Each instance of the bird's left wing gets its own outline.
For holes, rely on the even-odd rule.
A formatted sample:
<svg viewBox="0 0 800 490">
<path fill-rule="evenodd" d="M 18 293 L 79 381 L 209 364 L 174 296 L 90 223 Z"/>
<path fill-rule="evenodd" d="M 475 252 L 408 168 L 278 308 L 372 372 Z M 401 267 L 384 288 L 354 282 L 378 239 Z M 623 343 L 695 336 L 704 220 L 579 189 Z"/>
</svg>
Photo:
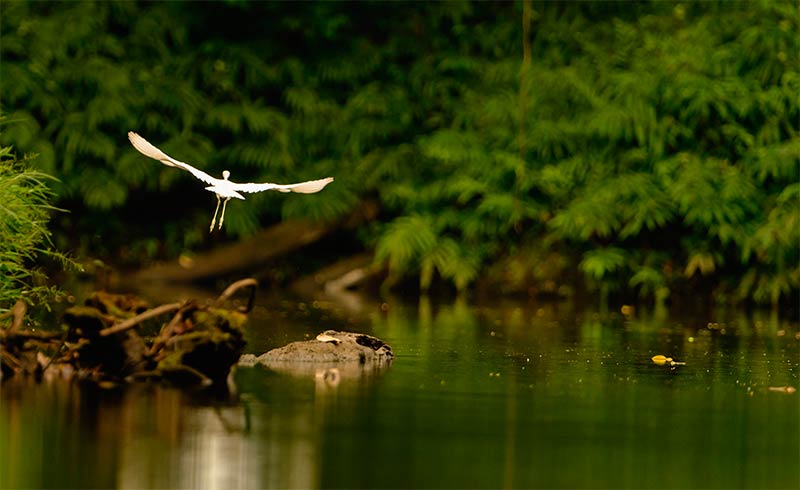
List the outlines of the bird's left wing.
<svg viewBox="0 0 800 490">
<path fill-rule="evenodd" d="M 142 154 L 151 158 L 159 161 L 163 164 L 169 166 L 177 167 L 190 172 L 198 179 L 209 184 L 216 184 L 219 180 L 200 170 L 186 163 L 177 160 L 169 156 L 136 133 L 132 131 L 128 133 L 128 137 L 132 145 Z"/>
<path fill-rule="evenodd" d="M 270 183 L 232 183 L 232 188 L 237 191 L 252 193 L 270 190 L 276 190 L 282 192 L 292 192 L 308 194 L 318 192 L 335 179 L 331 177 L 299 183 L 286 185 Z"/>
</svg>

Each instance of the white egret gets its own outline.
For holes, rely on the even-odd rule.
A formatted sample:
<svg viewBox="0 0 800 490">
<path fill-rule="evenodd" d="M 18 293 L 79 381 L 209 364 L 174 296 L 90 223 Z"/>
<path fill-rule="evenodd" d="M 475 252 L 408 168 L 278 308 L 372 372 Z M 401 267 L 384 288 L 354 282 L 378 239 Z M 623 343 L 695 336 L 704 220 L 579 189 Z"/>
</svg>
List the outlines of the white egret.
<svg viewBox="0 0 800 490">
<path fill-rule="evenodd" d="M 227 202 L 232 198 L 245 199 L 239 192 L 252 193 L 270 190 L 276 190 L 282 192 L 292 192 L 308 194 L 318 192 L 335 179 L 331 177 L 299 183 L 285 185 L 270 183 L 237 183 L 229 180 L 230 173 L 227 169 L 222 172 L 223 179 L 218 179 L 186 163 L 177 160 L 167 155 L 135 132 L 129 132 L 128 137 L 134 148 L 144 155 L 159 161 L 165 165 L 180 168 L 189 172 L 198 179 L 211 185 L 205 189 L 214 193 L 217 197 L 217 204 L 210 228 L 212 233 L 221 201 L 224 197 L 219 223 L 219 229 L 222 228 L 226 206 Z"/>
</svg>

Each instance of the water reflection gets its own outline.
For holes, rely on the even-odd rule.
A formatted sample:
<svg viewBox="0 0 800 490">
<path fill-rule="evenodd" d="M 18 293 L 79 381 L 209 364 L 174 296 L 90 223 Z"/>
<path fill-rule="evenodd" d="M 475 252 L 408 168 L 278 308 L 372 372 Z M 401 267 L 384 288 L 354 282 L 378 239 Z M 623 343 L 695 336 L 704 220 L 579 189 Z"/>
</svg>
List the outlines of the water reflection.
<svg viewBox="0 0 800 490">
<path fill-rule="evenodd" d="M 498 488 L 502 487 L 797 488 L 800 482 L 796 461 L 800 460 L 799 395 L 775 387 L 799 387 L 798 325 L 767 315 L 736 316 L 721 313 L 707 319 L 670 319 L 633 311 L 605 314 L 579 312 L 566 305 L 525 307 L 512 303 L 478 307 L 462 302 L 440 306 L 423 300 L 415 305 L 390 304 L 366 309 L 368 315 L 343 320 L 320 304 L 283 303 L 283 308 L 261 304 L 247 332 L 254 353 L 331 328 L 365 331 L 390 343 L 397 357 L 389 370 L 359 366 L 278 366 L 238 369 L 231 394 L 186 393 L 149 384 L 111 390 L 60 382 L 35 384 L 21 380 L 4 380 L 0 396 L 0 488 L 106 487 L 111 488 L 214 488 L 427 487 Z M 650 358 L 658 353 L 685 362 L 686 366 L 655 365 Z"/>
</svg>

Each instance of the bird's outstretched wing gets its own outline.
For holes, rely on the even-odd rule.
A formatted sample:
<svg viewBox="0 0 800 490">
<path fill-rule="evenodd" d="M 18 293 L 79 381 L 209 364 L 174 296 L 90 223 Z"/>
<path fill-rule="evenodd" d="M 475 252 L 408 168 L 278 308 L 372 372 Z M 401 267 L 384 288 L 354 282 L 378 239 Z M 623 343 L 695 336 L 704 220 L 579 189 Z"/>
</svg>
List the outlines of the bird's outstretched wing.
<svg viewBox="0 0 800 490">
<path fill-rule="evenodd" d="M 128 133 L 128 137 L 132 145 L 141 153 L 146 156 L 159 161 L 164 165 L 176 167 L 180 168 L 189 172 L 197 178 L 202 181 L 212 185 L 218 183 L 220 179 L 217 179 L 202 171 L 193 167 L 186 163 L 176 160 L 169 156 L 136 133 L 132 131 Z"/>
<path fill-rule="evenodd" d="M 252 193 L 270 190 L 276 190 L 282 192 L 292 192 L 308 194 L 318 192 L 335 179 L 331 177 L 315 180 L 300 183 L 283 185 L 270 183 L 232 183 L 232 188 L 237 191 Z"/>
</svg>

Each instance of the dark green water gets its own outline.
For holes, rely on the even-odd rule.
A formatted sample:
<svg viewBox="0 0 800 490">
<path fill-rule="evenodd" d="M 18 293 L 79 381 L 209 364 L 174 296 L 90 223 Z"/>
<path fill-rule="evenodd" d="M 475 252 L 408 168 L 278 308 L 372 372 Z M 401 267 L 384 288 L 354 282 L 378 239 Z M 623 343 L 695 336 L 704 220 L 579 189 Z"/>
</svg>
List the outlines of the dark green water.
<svg viewBox="0 0 800 490">
<path fill-rule="evenodd" d="M 249 351 L 258 352 L 333 327 L 369 332 L 391 343 L 397 356 L 389 369 L 345 369 L 282 373 L 259 368 L 237 370 L 235 395 L 224 398 L 144 385 L 108 391 L 65 383 L 3 382 L 0 410 L 0 488 L 327 488 L 331 487 L 568 488 L 800 488 L 800 394 L 775 391 L 778 386 L 800 388 L 800 342 L 797 325 L 766 316 L 742 316 L 709 325 L 708 320 L 657 320 L 643 316 L 580 314 L 554 307 L 477 309 L 461 304 L 433 307 L 424 302 L 410 307 L 393 306 L 385 312 L 376 307 L 347 321 L 315 305 L 284 303 L 285 312 L 258 308 L 251 317 Z M 658 353 L 687 364 L 670 368 L 650 361 Z"/>
</svg>

